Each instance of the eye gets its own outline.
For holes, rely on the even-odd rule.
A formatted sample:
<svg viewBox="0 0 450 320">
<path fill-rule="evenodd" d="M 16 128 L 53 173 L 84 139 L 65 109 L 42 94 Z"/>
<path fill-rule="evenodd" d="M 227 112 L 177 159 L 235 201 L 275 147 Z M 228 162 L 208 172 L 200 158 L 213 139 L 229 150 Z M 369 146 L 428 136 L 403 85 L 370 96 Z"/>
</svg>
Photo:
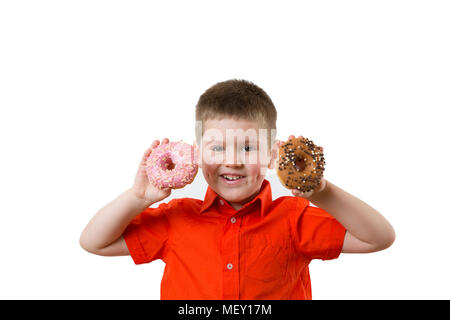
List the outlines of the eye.
<svg viewBox="0 0 450 320">
<path fill-rule="evenodd" d="M 246 145 L 244 148 L 245 151 L 248 152 L 255 150 L 256 149 L 252 146 Z"/>
<path fill-rule="evenodd" d="M 214 151 L 223 151 L 223 147 L 221 146 L 213 146 L 212 149 Z"/>
</svg>

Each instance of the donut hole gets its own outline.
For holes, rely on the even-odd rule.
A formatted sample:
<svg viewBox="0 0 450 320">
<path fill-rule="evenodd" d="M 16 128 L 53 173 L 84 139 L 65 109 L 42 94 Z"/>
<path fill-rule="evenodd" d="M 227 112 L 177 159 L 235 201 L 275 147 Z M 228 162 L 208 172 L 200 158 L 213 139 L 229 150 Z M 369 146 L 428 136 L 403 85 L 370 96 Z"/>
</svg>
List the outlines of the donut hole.
<svg viewBox="0 0 450 320">
<path fill-rule="evenodd" d="M 295 161 L 294 168 L 298 171 L 304 171 L 306 167 L 306 162 L 304 158 L 302 157 L 297 157 Z"/>
<path fill-rule="evenodd" d="M 172 170 L 174 169 L 176 165 L 175 164 L 169 156 L 165 157 L 163 157 L 160 162 L 160 166 L 163 170 L 167 171 L 168 170 Z"/>
</svg>

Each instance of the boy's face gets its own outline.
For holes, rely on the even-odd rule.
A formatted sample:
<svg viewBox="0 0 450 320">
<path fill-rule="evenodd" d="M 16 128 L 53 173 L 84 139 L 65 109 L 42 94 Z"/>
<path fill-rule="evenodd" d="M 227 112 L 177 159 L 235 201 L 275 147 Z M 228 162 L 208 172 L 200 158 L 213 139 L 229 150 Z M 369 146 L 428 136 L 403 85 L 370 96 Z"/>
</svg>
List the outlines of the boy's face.
<svg viewBox="0 0 450 320">
<path fill-rule="evenodd" d="M 258 194 L 268 168 L 272 169 L 277 153 L 276 144 L 269 146 L 270 136 L 274 131 L 261 128 L 258 122 L 243 120 L 226 119 L 221 120 L 211 119 L 204 122 L 201 149 L 196 148 L 200 153 L 199 158 L 204 177 L 211 188 L 237 210 L 250 201 Z"/>
</svg>

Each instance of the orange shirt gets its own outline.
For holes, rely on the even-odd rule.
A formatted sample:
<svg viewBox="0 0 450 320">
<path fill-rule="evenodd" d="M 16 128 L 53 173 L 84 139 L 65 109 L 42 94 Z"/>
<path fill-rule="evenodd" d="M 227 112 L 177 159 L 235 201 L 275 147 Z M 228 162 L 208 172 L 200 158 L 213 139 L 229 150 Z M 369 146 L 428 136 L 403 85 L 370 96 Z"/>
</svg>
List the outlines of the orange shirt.
<svg viewBox="0 0 450 320">
<path fill-rule="evenodd" d="M 166 263 L 161 285 L 161 299 L 213 299 L 217 300 L 228 299 L 311 299 L 311 286 L 308 265 L 312 259 L 333 259 L 338 257 L 341 251 L 346 230 L 340 223 L 323 209 L 310 206 L 308 200 L 298 197 L 286 196 L 273 200 L 269 181 L 264 180 L 259 195 L 236 212 L 228 203 L 208 187 L 204 200 L 186 198 L 174 199 L 167 203 L 162 203 L 156 208 L 147 208 L 130 223 L 123 235 L 133 260 L 137 264 L 148 263 L 156 259 L 161 259 Z"/>
</svg>

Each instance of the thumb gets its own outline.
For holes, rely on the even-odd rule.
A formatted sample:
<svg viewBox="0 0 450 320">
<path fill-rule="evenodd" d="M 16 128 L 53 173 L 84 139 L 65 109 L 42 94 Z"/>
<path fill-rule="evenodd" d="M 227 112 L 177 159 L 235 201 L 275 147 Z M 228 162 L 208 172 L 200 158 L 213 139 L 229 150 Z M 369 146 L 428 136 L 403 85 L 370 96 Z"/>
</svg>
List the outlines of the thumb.
<svg viewBox="0 0 450 320">
<path fill-rule="evenodd" d="M 171 194 L 172 189 L 170 188 L 163 188 L 161 189 L 160 190 L 160 191 L 163 195 L 167 197 L 168 196 Z"/>
<path fill-rule="evenodd" d="M 314 191 L 317 193 L 322 192 L 327 186 L 327 180 L 323 178 L 322 178 L 320 183 L 316 190 Z"/>
</svg>

